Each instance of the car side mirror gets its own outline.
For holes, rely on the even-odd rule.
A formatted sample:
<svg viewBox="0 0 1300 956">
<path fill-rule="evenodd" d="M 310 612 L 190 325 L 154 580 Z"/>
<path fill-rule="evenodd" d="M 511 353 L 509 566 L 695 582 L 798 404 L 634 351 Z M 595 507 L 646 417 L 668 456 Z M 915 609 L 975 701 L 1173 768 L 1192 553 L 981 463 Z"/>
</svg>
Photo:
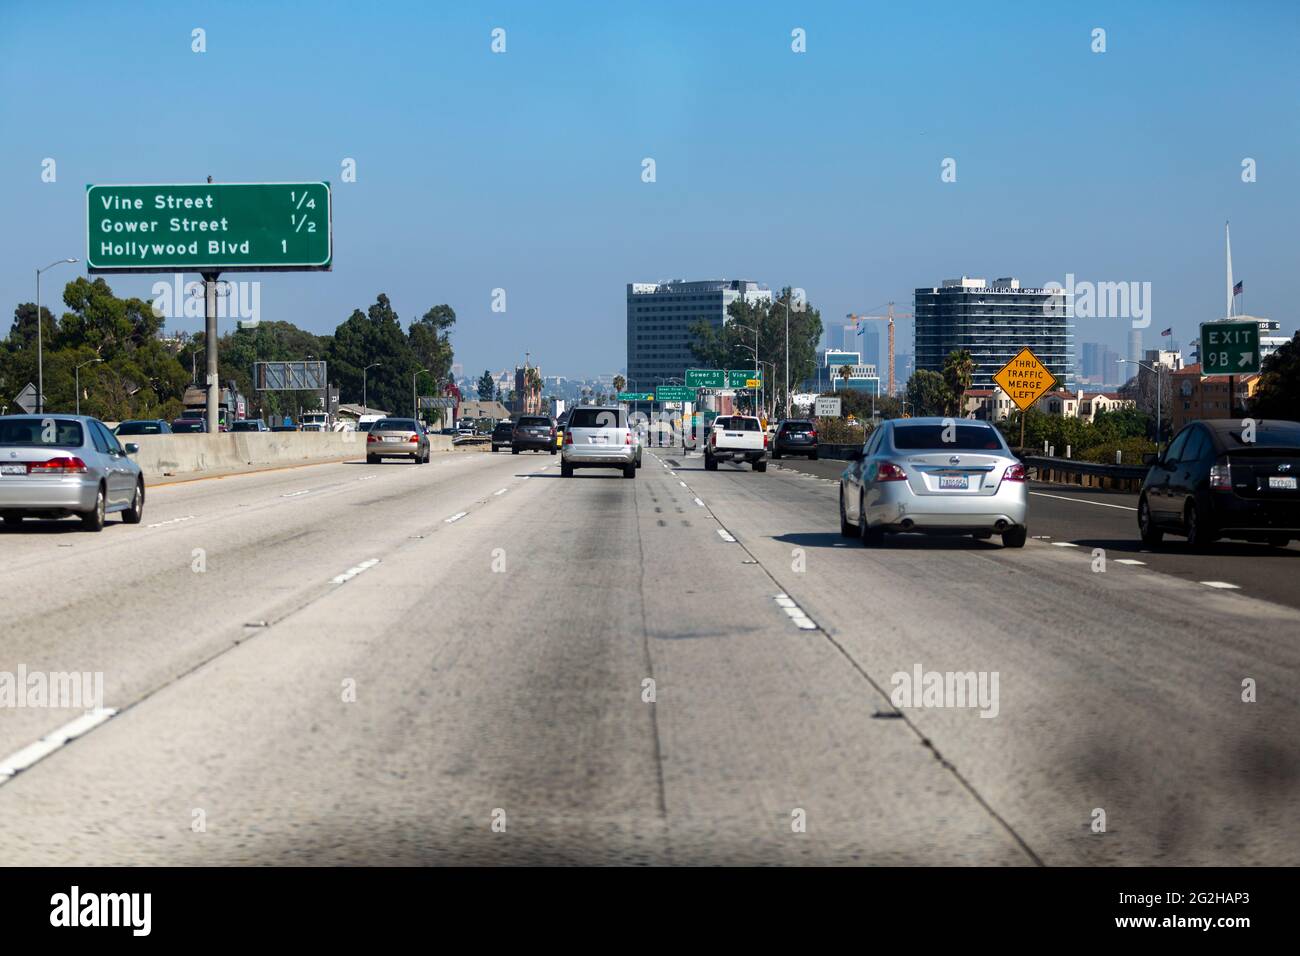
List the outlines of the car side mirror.
<svg viewBox="0 0 1300 956">
<path fill-rule="evenodd" d="M 139 449 L 138 443 L 129 443 L 129 442 L 124 445 L 126 455 L 134 455 L 138 453 Z"/>
</svg>

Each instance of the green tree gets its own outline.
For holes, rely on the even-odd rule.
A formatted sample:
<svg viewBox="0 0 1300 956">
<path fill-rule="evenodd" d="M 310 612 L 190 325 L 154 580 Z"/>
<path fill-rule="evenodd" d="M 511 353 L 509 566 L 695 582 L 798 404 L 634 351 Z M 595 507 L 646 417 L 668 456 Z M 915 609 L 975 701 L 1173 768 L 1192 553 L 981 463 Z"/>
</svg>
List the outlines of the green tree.
<svg viewBox="0 0 1300 956">
<path fill-rule="evenodd" d="M 621 375 L 615 375 L 613 379 L 613 387 L 616 393 L 620 393 L 626 391 L 626 379 Z"/>
<path fill-rule="evenodd" d="M 1250 414 L 1255 417 L 1300 421 L 1300 332 L 1292 340 L 1284 344 L 1263 360 L 1257 392 L 1249 405 Z"/>
<path fill-rule="evenodd" d="M 495 382 L 489 370 L 486 370 L 478 380 L 476 386 L 478 399 L 485 402 L 493 400 L 496 390 Z"/>
<path fill-rule="evenodd" d="M 365 313 L 355 310 L 335 331 L 327 357 L 331 367 L 331 376 L 339 387 L 342 400 L 360 403 L 364 397 L 370 406 L 394 413 L 409 406 L 409 392 L 412 375 L 419 367 L 399 319 L 386 294 L 381 293 Z M 366 367 L 375 363 L 380 364 L 362 376 Z"/>
<path fill-rule="evenodd" d="M 952 350 L 946 358 L 942 374 L 945 384 L 950 394 L 950 401 L 945 413 L 958 418 L 964 414 L 964 398 L 966 391 L 970 388 L 975 367 L 973 360 L 968 350 Z"/>
<path fill-rule="evenodd" d="M 944 415 L 953 400 L 952 394 L 944 378 L 940 373 L 924 369 L 918 369 L 911 375 L 906 388 L 906 399 L 911 410 L 911 414 L 916 417 L 937 416 Z"/>
</svg>

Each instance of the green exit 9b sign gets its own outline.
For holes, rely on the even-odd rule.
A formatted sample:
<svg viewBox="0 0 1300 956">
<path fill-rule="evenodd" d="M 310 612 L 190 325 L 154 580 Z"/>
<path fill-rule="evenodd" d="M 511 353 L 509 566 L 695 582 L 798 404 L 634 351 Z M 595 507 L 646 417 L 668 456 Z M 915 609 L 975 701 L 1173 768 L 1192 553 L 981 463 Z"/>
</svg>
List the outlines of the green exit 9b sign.
<svg viewBox="0 0 1300 956">
<path fill-rule="evenodd" d="M 251 271 L 323 271 L 332 269 L 332 213 L 330 184 L 325 182 L 300 183 L 246 183 L 151 185 L 88 185 L 86 189 L 87 215 L 87 264 L 89 273 L 224 272 Z"/>
<path fill-rule="evenodd" d="M 1243 375 L 1258 372 L 1260 363 L 1259 350 L 1259 328 L 1256 322 L 1210 322 L 1201 324 L 1200 356 L 1202 365 L 1202 375 Z"/>
</svg>

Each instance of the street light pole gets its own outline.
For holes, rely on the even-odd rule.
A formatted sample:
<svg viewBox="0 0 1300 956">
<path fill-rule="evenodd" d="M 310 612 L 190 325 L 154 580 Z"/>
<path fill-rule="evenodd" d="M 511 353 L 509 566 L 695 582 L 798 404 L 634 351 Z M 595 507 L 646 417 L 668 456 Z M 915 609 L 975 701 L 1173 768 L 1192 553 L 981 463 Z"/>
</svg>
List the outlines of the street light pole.
<svg viewBox="0 0 1300 956">
<path fill-rule="evenodd" d="M 425 367 L 413 373 L 412 386 L 413 416 L 418 422 L 418 401 L 416 395 L 416 381 L 419 374 L 431 371 Z"/>
<path fill-rule="evenodd" d="M 1135 364 L 1153 373 L 1155 377 L 1156 391 L 1156 419 L 1155 436 L 1158 454 L 1161 442 L 1162 416 L 1162 394 L 1160 374 L 1160 368 L 1163 363 L 1157 362 L 1154 367 L 1139 361 L 1120 359 L 1119 361 L 1125 364 Z"/>
<path fill-rule="evenodd" d="M 368 414 L 368 388 L 367 383 L 368 369 L 379 366 L 383 363 L 373 363 L 363 369 L 363 414 Z"/>
<path fill-rule="evenodd" d="M 36 269 L 36 319 L 38 335 L 38 377 L 36 403 L 38 413 L 42 413 L 44 409 L 43 404 L 43 324 L 41 320 L 40 291 L 40 277 L 42 272 L 60 264 L 69 264 L 78 262 L 77 258 L 65 258 L 51 263 L 45 267 Z"/>
<path fill-rule="evenodd" d="M 80 397 L 79 374 L 80 368 L 84 367 L 91 364 L 96 364 L 104 360 L 97 358 L 75 366 L 74 373 L 76 401 L 75 414 L 80 415 Z"/>
<path fill-rule="evenodd" d="M 790 292 L 787 291 L 785 307 L 785 402 L 786 419 L 791 417 L 790 385 L 789 348 L 790 343 L 789 316 Z"/>
</svg>

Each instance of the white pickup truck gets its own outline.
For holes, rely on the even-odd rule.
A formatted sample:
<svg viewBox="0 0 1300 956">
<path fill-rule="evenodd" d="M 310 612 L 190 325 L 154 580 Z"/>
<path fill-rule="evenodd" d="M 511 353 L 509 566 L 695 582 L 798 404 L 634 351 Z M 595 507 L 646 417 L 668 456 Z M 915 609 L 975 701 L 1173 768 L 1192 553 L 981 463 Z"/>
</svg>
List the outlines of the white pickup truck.
<svg viewBox="0 0 1300 956">
<path fill-rule="evenodd" d="M 757 417 L 738 415 L 717 417 L 714 422 L 705 449 L 705 470 L 716 470 L 719 461 L 750 462 L 755 472 L 765 472 L 767 465 L 768 436 Z"/>
</svg>

